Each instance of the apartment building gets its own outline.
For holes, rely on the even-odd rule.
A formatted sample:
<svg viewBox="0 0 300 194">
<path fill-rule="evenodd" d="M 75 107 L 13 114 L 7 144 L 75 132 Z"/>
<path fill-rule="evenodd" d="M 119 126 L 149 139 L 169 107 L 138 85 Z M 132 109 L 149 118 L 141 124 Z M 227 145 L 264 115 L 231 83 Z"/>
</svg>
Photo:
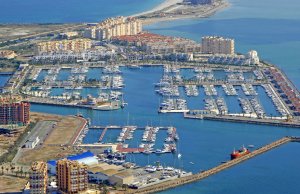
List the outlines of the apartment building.
<svg viewBox="0 0 300 194">
<path fill-rule="evenodd" d="M 46 194 L 47 192 L 48 175 L 47 174 L 47 163 L 45 162 L 40 161 L 38 162 L 34 162 L 31 167 L 30 180 L 30 193 L 33 194 Z"/>
<path fill-rule="evenodd" d="M 216 36 L 204 36 L 206 37 L 202 37 L 202 52 L 206 54 L 220 54 L 233 55 L 235 50 L 234 40 L 232 39 Z"/>
<path fill-rule="evenodd" d="M 88 180 L 87 165 L 80 163 L 77 161 L 73 161 L 65 159 L 61 160 L 58 160 L 57 163 L 56 169 L 57 177 L 57 181 L 58 189 L 63 193 L 73 194 L 86 191 L 88 187 Z"/>
</svg>

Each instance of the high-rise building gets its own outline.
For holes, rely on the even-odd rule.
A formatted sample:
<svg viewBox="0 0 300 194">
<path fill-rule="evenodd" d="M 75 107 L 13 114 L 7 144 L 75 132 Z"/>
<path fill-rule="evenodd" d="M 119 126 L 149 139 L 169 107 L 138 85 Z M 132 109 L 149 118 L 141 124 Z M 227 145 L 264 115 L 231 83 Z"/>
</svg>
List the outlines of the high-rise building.
<svg viewBox="0 0 300 194">
<path fill-rule="evenodd" d="M 207 37 L 202 37 L 202 52 L 206 54 L 220 54 L 233 55 L 235 46 L 234 45 L 234 41 L 233 39 L 225 38 L 217 36 L 205 36 Z"/>
<path fill-rule="evenodd" d="M 65 159 L 57 161 L 56 171 L 57 175 L 57 182 L 59 190 L 64 193 L 73 194 L 80 192 L 86 191 L 88 187 L 88 182 L 87 165 L 80 163 L 77 161 L 73 161 Z"/>
<path fill-rule="evenodd" d="M 111 37 L 116 37 L 124 35 L 135 35 L 141 32 L 142 30 L 142 25 L 141 21 L 135 18 L 129 17 L 128 18 L 122 17 L 118 17 L 114 18 L 109 18 L 96 25 L 85 29 L 84 33 L 84 37 L 93 39 L 102 40 L 107 40 L 113 38 Z"/>
<path fill-rule="evenodd" d="M 56 41 L 52 41 L 42 42 L 37 44 L 37 51 L 39 54 L 43 53 L 62 52 L 81 52 L 91 48 L 91 40 L 87 39 L 76 39 L 72 40 L 68 40 Z"/>
<path fill-rule="evenodd" d="M 46 194 L 47 192 L 48 175 L 47 174 L 47 163 L 45 162 L 34 162 L 31 167 L 30 180 L 30 193 L 33 194 Z"/>
<path fill-rule="evenodd" d="M 1 97 L 0 95 L 0 124 L 2 125 L 15 124 L 21 124 L 25 125 L 29 123 L 30 119 L 30 103 L 21 101 L 21 98 L 17 97 Z"/>
</svg>

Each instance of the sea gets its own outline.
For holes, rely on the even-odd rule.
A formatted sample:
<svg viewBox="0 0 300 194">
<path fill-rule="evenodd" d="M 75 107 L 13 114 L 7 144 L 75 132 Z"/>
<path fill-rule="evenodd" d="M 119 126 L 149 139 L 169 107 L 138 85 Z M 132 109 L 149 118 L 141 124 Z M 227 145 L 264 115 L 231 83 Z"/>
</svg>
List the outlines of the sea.
<svg viewBox="0 0 300 194">
<path fill-rule="evenodd" d="M 215 166 L 228 159 L 233 148 L 238 148 L 242 145 L 253 145 L 257 148 L 285 136 L 300 136 L 300 129 L 258 125 L 201 120 L 192 120 L 184 119 L 181 114 L 157 114 L 160 97 L 155 93 L 153 84 L 159 81 L 162 75 L 162 68 L 156 67 L 148 67 L 140 69 L 122 69 L 125 82 L 124 97 L 128 105 L 122 110 L 107 112 L 40 105 L 32 105 L 32 111 L 69 115 L 80 112 L 86 117 L 92 118 L 92 125 L 124 125 L 129 124 L 141 126 L 150 125 L 167 126 L 172 125 L 177 128 L 180 138 L 177 147 L 182 156 L 180 160 L 173 154 L 159 155 L 128 155 L 129 159 L 141 165 L 152 164 L 158 160 L 164 165 L 173 165 L 195 173 Z M 235 38 L 236 52 L 245 53 L 251 50 L 257 50 L 261 58 L 280 67 L 299 89 L 300 61 L 299 57 L 300 43 L 300 3 L 295 0 L 280 1 L 276 0 L 230 0 L 231 6 L 211 17 L 198 19 L 180 20 L 159 23 L 146 26 L 146 30 L 161 34 L 185 37 L 200 41 L 203 35 L 217 35 Z M 210 177 L 204 180 L 172 189 L 161 193 L 222 194 L 266 194 L 295 194 L 300 193 L 299 179 L 300 175 L 300 143 L 289 143 Z M 110 16 L 133 14 L 153 7 L 162 1 L 120 0 L 92 0 L 86 1 L 74 0 L 60 1 L 12 0 L 8 1 L 0 0 L 0 23 L 36 23 L 97 21 Z M 99 131 L 91 130 L 84 141 L 89 142 L 96 141 L 95 137 L 99 137 Z M 201 94 L 198 99 L 189 99 L 190 105 L 197 107 L 203 103 Z M 261 99 L 266 110 L 272 111 L 267 97 Z M 15 9 L 18 14 L 8 13 L 9 8 Z M 258 87 L 258 92 L 263 95 Z M 19 11 L 25 7 L 24 11 Z M 110 134 L 113 139 L 114 134 Z"/>
</svg>

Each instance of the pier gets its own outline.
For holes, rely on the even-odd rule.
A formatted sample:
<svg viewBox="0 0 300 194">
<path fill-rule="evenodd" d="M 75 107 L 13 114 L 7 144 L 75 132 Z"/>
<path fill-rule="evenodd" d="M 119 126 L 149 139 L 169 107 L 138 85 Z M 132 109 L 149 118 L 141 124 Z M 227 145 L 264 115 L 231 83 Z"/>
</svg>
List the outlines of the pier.
<svg viewBox="0 0 300 194">
<path fill-rule="evenodd" d="M 101 142 L 104 137 L 105 133 L 107 132 L 108 128 L 106 127 L 101 134 L 101 135 L 98 142 Z"/>
<path fill-rule="evenodd" d="M 289 142 L 300 141 L 300 137 L 285 137 L 278 140 L 264 146 L 246 155 L 240 157 L 236 159 L 228 161 L 227 162 L 215 167 L 208 170 L 203 171 L 196 174 L 180 177 L 177 179 L 164 182 L 154 185 L 135 190 L 129 190 L 125 193 L 133 194 L 134 193 L 146 194 L 147 193 L 153 193 L 169 189 L 186 184 L 201 180 L 215 174 L 227 169 L 256 156 L 264 153 Z"/>
</svg>

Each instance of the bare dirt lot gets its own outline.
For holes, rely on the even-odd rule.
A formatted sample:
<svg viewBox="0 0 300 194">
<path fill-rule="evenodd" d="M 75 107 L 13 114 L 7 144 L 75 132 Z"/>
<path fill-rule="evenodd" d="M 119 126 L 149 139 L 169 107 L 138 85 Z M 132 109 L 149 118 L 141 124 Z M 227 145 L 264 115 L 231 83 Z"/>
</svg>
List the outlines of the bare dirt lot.
<svg viewBox="0 0 300 194">
<path fill-rule="evenodd" d="M 27 181 L 26 179 L 14 177 L 6 176 L 0 176 L 0 189 L 1 193 L 19 192 L 23 189 Z"/>
<path fill-rule="evenodd" d="M 10 39 L 14 39 L 30 35 L 37 34 L 49 31 L 52 31 L 64 28 L 66 28 L 74 26 L 74 24 L 26 24 L 28 25 L 24 24 L 0 24 L 0 42 L 5 41 Z"/>
<path fill-rule="evenodd" d="M 74 150 L 72 146 L 68 146 L 64 144 L 70 144 L 79 131 L 85 124 L 83 120 L 73 116 L 62 116 L 36 113 L 32 113 L 32 120 L 37 121 L 55 121 L 56 125 L 46 138 L 44 143 L 40 146 L 34 149 L 22 149 L 18 157 L 17 163 L 24 165 L 30 165 L 34 161 L 40 160 L 45 161 L 52 159 L 56 159 L 64 157 L 73 154 L 77 153 L 77 150 Z"/>
</svg>

